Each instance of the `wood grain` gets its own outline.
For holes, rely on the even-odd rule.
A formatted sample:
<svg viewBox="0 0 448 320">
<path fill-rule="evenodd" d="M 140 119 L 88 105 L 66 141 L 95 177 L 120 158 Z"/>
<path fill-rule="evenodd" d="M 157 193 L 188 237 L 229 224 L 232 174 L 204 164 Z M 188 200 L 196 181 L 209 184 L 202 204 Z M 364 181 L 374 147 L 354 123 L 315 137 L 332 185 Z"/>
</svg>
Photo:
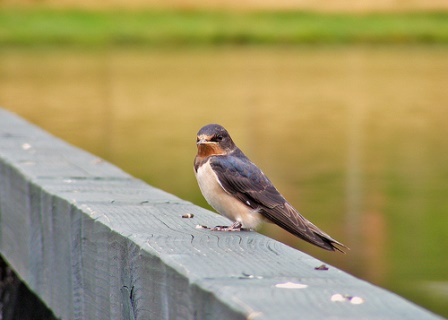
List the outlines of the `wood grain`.
<svg viewBox="0 0 448 320">
<path fill-rule="evenodd" d="M 322 262 L 294 249 L 254 232 L 225 233 L 196 228 L 197 225 L 215 226 L 229 223 L 224 218 L 135 179 L 114 166 L 68 144 L 54 137 L 14 115 L 0 109 L 0 253 L 34 292 L 62 319 L 351 319 L 438 319 L 439 317 L 389 292 L 358 279 L 331 266 L 327 272 L 315 270 Z M 364 303 L 336 302 L 330 300 L 334 294 L 362 297 Z M 307 286 L 301 289 L 280 288 L 275 285 L 290 282 Z M 181 218 L 185 213 L 193 213 L 194 217 L 189 219 Z"/>
</svg>

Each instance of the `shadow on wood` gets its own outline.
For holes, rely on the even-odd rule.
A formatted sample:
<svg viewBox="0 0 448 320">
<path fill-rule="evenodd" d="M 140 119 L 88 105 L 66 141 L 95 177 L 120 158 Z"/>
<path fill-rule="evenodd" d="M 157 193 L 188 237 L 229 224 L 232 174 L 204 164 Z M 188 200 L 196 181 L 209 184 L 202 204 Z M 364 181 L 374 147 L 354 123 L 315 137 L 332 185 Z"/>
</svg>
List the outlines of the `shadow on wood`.
<svg viewBox="0 0 448 320">
<path fill-rule="evenodd" d="M 12 320 L 16 319 L 27 320 L 51 320 L 56 319 L 52 313 L 36 295 L 28 289 L 26 285 L 21 281 L 13 271 L 0 256 L 0 319 L 5 320 Z"/>
</svg>

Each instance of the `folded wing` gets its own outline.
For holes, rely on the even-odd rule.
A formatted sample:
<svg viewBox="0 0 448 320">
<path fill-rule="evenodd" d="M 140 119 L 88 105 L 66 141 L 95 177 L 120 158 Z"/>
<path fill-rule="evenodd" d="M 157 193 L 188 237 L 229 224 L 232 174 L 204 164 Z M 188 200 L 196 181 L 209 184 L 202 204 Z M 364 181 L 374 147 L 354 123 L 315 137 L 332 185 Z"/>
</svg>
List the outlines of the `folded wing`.
<svg viewBox="0 0 448 320">
<path fill-rule="evenodd" d="M 210 163 L 217 175 L 222 187 L 229 193 L 233 195 L 252 208 L 257 210 L 267 219 L 293 234 L 308 242 L 327 250 L 344 252 L 335 245 L 346 247 L 332 238 L 302 216 L 298 211 L 294 209 L 278 191 L 262 171 L 254 164 L 238 149 L 233 156 L 217 156 L 212 159 Z"/>
</svg>

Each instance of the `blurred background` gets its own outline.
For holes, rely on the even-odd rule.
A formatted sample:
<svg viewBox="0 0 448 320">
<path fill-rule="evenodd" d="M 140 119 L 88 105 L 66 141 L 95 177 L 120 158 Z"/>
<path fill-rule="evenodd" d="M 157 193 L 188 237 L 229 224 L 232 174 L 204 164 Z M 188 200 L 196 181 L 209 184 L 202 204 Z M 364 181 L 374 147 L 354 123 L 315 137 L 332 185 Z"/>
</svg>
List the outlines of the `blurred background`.
<svg viewBox="0 0 448 320">
<path fill-rule="evenodd" d="M 382 1 L 319 1 L 261 0 L 243 1 L 175 0 L 170 1 L 132 0 L 96 1 L 92 0 L 22 0 L 2 0 L 0 4 L 0 106 L 16 113 L 61 138 L 109 161 L 150 184 L 204 207 L 208 207 L 197 186 L 192 169 L 197 131 L 207 123 L 220 123 L 228 129 L 237 144 L 270 178 L 291 203 L 304 215 L 322 229 L 352 249 L 347 255 L 329 253 L 307 244 L 271 225 L 262 226 L 260 232 L 306 252 L 354 275 L 395 292 L 441 315 L 448 317 L 448 125 L 448 2 L 444 0 Z"/>
</svg>

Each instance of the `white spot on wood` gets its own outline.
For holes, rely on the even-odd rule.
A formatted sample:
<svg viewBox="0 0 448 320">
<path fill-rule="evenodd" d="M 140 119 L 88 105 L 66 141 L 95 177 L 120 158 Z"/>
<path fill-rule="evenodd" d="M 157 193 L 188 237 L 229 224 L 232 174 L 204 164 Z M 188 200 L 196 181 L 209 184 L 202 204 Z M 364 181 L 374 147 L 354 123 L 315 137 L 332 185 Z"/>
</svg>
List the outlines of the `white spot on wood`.
<svg viewBox="0 0 448 320">
<path fill-rule="evenodd" d="M 334 302 L 346 302 L 348 301 L 353 304 L 361 304 L 365 302 L 366 301 L 362 298 L 357 296 L 353 296 L 338 294 L 334 294 L 333 296 L 332 294 L 331 301 Z"/>
<path fill-rule="evenodd" d="M 304 284 L 291 282 L 287 282 L 285 283 L 276 284 L 275 287 L 279 288 L 290 289 L 301 289 L 306 288 L 309 286 Z"/>
<path fill-rule="evenodd" d="M 331 296 L 331 301 L 334 302 L 342 302 L 346 301 L 346 299 L 343 295 L 339 294 L 335 294 Z"/>
<path fill-rule="evenodd" d="M 364 299 L 360 297 L 356 296 L 355 296 L 351 298 L 350 301 L 353 304 L 360 304 L 364 303 Z"/>
<path fill-rule="evenodd" d="M 254 311 L 255 312 L 251 312 L 248 316 L 247 319 L 250 320 L 258 318 L 262 316 L 263 314 L 262 312 L 258 312 Z"/>
<path fill-rule="evenodd" d="M 240 278 L 245 279 L 263 279 L 263 277 L 261 276 L 257 276 L 250 274 L 243 273 L 243 277 Z"/>
<path fill-rule="evenodd" d="M 29 144 L 27 143 L 23 143 L 25 144 L 22 144 L 22 149 L 24 150 L 28 150 L 32 148 L 33 147 Z"/>
</svg>

